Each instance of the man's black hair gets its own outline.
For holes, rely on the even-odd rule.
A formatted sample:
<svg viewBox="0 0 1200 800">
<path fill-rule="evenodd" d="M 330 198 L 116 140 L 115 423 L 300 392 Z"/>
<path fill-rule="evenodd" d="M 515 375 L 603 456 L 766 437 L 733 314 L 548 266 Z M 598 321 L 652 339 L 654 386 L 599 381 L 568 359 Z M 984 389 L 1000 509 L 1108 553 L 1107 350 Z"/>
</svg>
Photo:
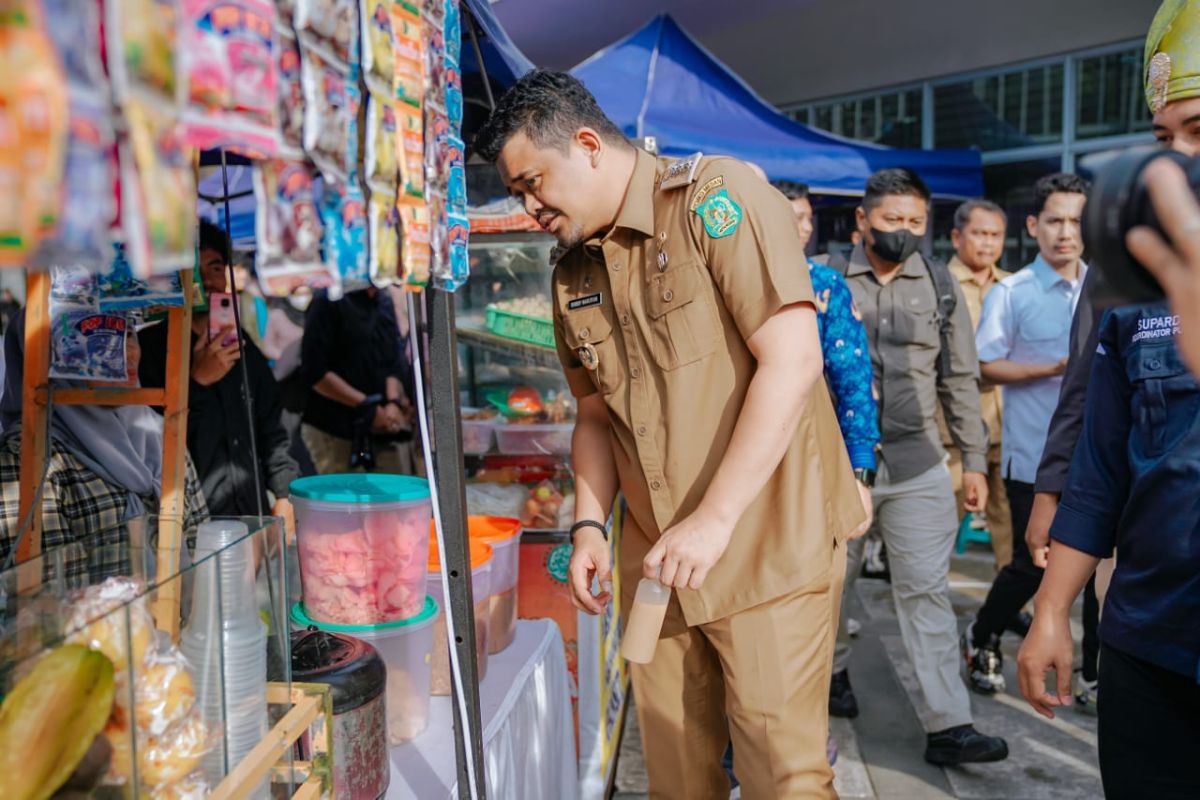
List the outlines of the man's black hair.
<svg viewBox="0 0 1200 800">
<path fill-rule="evenodd" d="M 909 195 L 919 197 L 927 204 L 931 201 L 931 192 L 926 184 L 915 171 L 907 168 L 893 168 L 877 171 L 868 180 L 862 204 L 864 211 L 869 212 L 878 206 L 884 197 L 891 195 Z"/>
<path fill-rule="evenodd" d="M 512 136 L 523 131 L 537 147 L 553 147 L 565 153 L 574 134 L 582 127 L 592 128 L 607 142 L 621 146 L 631 146 L 620 128 L 607 117 L 593 96 L 579 80 L 566 73 L 536 69 L 522 77 L 499 100 L 489 119 L 475 137 L 473 149 L 489 162 L 495 162 L 504 146 Z"/>
<path fill-rule="evenodd" d="M 1003 219 L 1008 220 L 1004 211 L 997 203 L 986 199 L 978 198 L 965 201 L 956 210 L 954 217 L 954 230 L 963 231 L 969 223 L 973 212 L 979 210 L 998 215 Z"/>
<path fill-rule="evenodd" d="M 201 220 L 199 226 L 199 250 L 211 250 L 220 254 L 223 259 L 230 257 L 230 241 L 224 229 L 206 220 Z"/>
<path fill-rule="evenodd" d="M 804 183 L 785 180 L 773 181 L 772 185 L 786 197 L 790 201 L 800 200 L 809 198 L 810 194 L 810 189 L 808 185 Z"/>
<path fill-rule="evenodd" d="M 1034 188 L 1035 202 L 1034 216 L 1038 216 L 1044 211 L 1047 200 L 1053 193 L 1073 193 L 1088 196 L 1091 187 L 1089 182 L 1074 173 L 1055 173 L 1043 177 L 1037 181 Z"/>
</svg>

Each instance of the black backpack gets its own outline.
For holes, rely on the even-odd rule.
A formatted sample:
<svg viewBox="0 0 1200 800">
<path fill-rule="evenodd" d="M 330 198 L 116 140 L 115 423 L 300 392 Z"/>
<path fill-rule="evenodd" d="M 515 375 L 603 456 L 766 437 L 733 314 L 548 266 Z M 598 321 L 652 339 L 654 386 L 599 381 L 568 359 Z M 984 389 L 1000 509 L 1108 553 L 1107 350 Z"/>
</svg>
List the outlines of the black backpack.
<svg viewBox="0 0 1200 800">
<path fill-rule="evenodd" d="M 951 318 L 957 306 L 956 281 L 948 266 L 940 260 L 928 258 L 922 254 L 922 259 L 934 285 L 936 295 L 940 345 L 938 368 L 942 375 L 950 375 L 951 363 Z M 849 250 L 835 249 L 829 254 L 826 263 L 845 277 L 849 266 Z"/>
</svg>

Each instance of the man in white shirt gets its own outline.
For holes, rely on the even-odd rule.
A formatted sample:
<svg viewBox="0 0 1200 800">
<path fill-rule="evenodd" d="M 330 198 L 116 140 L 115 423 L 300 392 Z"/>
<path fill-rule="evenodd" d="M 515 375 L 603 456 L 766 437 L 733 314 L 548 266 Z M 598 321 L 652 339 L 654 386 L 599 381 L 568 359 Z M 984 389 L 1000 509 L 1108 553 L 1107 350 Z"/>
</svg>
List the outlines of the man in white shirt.
<svg viewBox="0 0 1200 800">
<path fill-rule="evenodd" d="M 1023 270 L 1001 281 L 985 299 L 976 339 L 982 379 L 1002 387 L 1004 407 L 1001 466 L 1010 503 L 1013 532 L 1026 530 L 1033 501 L 1035 477 L 1056 405 L 1069 351 L 1069 336 L 1071 321 L 1087 269 L 1082 260 L 1083 246 L 1080 226 L 1089 186 L 1076 175 L 1059 173 L 1042 178 L 1035 186 L 1036 213 L 1027 219 L 1028 231 L 1039 243 L 1039 256 Z M 1023 536 L 1015 535 L 1012 562 L 998 574 L 983 606 L 963 635 L 962 646 L 971 688 L 990 695 L 1005 688 L 999 638 L 1006 625 L 1037 592 L 1043 570 L 1034 564 Z"/>
</svg>

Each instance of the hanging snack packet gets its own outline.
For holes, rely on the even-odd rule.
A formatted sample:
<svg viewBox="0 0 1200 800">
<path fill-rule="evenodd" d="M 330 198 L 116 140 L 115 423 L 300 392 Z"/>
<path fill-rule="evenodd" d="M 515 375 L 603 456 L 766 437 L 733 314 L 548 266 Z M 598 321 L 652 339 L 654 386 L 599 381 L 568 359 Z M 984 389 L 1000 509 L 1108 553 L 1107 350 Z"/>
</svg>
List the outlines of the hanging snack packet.
<svg viewBox="0 0 1200 800">
<path fill-rule="evenodd" d="M 402 277 L 404 286 L 418 288 L 426 286 L 429 282 L 431 262 L 430 220 L 428 209 L 423 206 L 406 205 L 398 207 L 402 232 Z"/>
<path fill-rule="evenodd" d="M 60 201 L 59 190 L 63 175 L 67 143 L 68 94 L 54 49 L 35 14 L 12 14 L 0 24 L 0 95 L 0 265 L 21 265 L 40 240 L 52 233 L 59 219 Z"/>
<path fill-rule="evenodd" d="M 275 8 L 271 0 L 182 0 L 185 15 L 189 93 L 187 119 L 191 141 L 203 149 L 229 147 L 254 155 L 273 155 L 278 149 L 278 77 L 276 55 L 279 45 L 275 33 Z"/>
<path fill-rule="evenodd" d="M 464 105 L 461 72 L 457 64 L 451 64 L 447 58 L 446 69 L 446 110 L 452 129 L 459 131 L 463 123 Z"/>
<path fill-rule="evenodd" d="M 369 205 L 370 237 L 370 279 L 375 286 L 381 287 L 397 282 L 399 269 L 399 212 L 391 197 L 372 194 Z"/>
<path fill-rule="evenodd" d="M 50 266 L 51 282 L 50 299 L 52 303 L 98 308 L 98 290 L 96 276 L 94 272 L 84 267 L 76 265 L 67 266 Z"/>
<path fill-rule="evenodd" d="M 104 3 L 107 13 L 105 21 L 109 70 L 118 99 L 125 103 L 134 88 L 148 89 L 174 103 L 181 95 L 181 71 L 177 67 L 176 48 L 180 19 L 176 0 L 122 0 Z"/>
<path fill-rule="evenodd" d="M 424 162 L 427 193 L 434 192 L 445 195 L 448 188 L 448 172 L 445 155 L 449 152 L 450 140 L 450 126 L 448 117 L 443 109 L 429 102 L 425 108 L 425 144 Z"/>
<path fill-rule="evenodd" d="M 50 378 L 107 382 L 124 382 L 128 380 L 126 361 L 126 336 L 128 321 L 124 315 L 98 313 L 90 308 L 65 305 L 54 305 L 50 308 L 51 356 L 48 374 Z"/>
<path fill-rule="evenodd" d="M 322 231 L 320 218 L 314 200 L 314 171 L 309 163 L 278 160 L 269 160 L 256 165 L 254 172 L 254 186 L 257 204 L 256 217 L 256 235 L 257 243 L 256 268 L 260 284 L 268 295 L 284 297 L 301 286 L 313 289 L 326 288 L 336 282 L 336 278 L 322 261 L 320 251 Z"/>
<path fill-rule="evenodd" d="M 350 158 L 357 145 L 351 138 L 357 135 L 353 117 L 357 114 L 357 104 L 351 96 L 358 89 L 351 86 L 347 68 L 327 59 L 315 51 L 302 47 L 303 83 L 305 102 L 304 147 L 309 156 L 318 166 L 327 180 L 334 183 L 344 182 L 353 170 L 355 159 Z"/>
<path fill-rule="evenodd" d="M 446 58 L 444 33 L 439 24 L 427 18 L 424 22 L 424 42 L 423 51 L 425 86 L 425 103 L 432 104 L 445 108 L 446 102 Z"/>
<path fill-rule="evenodd" d="M 444 9 L 444 16 L 443 27 L 447 61 L 458 67 L 461 62 L 461 12 L 458 0 L 442 0 Z"/>
<path fill-rule="evenodd" d="M 449 218 L 445 195 L 438 192 L 430 191 L 426 197 L 429 212 L 430 248 L 430 274 L 434 276 L 449 274 L 450 269 Z"/>
<path fill-rule="evenodd" d="M 465 214 L 467 207 L 467 193 L 464 156 L 465 146 L 461 138 L 455 135 L 450 135 L 447 139 L 447 145 L 443 161 L 446 175 L 447 189 L 447 205 L 452 210 Z"/>
<path fill-rule="evenodd" d="M 389 95 L 393 94 L 395 75 L 395 57 L 396 43 L 391 10 L 392 0 L 362 0 L 360 15 L 362 30 L 362 68 L 366 84 L 373 91 Z"/>
<path fill-rule="evenodd" d="M 368 185 L 376 192 L 390 194 L 394 199 L 398 180 L 398 154 L 402 149 L 399 136 L 396 105 L 388 96 L 368 92 L 366 153 L 365 166 Z"/>
<path fill-rule="evenodd" d="M 469 222 L 465 214 L 451 211 L 447 215 L 446 258 L 441 262 L 435 261 L 435 269 L 432 276 L 435 287 L 445 291 L 454 291 L 466 283 L 469 277 L 469 254 L 468 250 Z"/>
<path fill-rule="evenodd" d="M 327 266 L 336 272 L 344 292 L 367 287 L 370 278 L 367 247 L 367 217 L 362 194 L 353 181 L 342 187 L 326 185 L 322 196 L 320 209 L 324 230 L 324 248 Z"/>
<path fill-rule="evenodd" d="M 131 100 L 125 108 L 128 134 L 120 149 L 121 211 L 128 255 L 135 276 L 144 278 L 152 274 L 165 274 L 193 266 L 195 260 L 196 196 L 190 150 L 184 141 L 182 126 L 170 115 L 153 105 Z"/>
<path fill-rule="evenodd" d="M 401 134 L 399 143 L 400 151 L 398 155 L 401 174 L 401 202 L 412 201 L 419 202 L 424 196 L 425 191 L 424 140 L 424 125 L 421 112 L 401 105 L 399 119 Z"/>
<path fill-rule="evenodd" d="M 185 294 L 178 272 L 141 279 L 135 277 L 123 243 L 113 242 L 111 250 L 111 257 L 105 269 L 95 276 L 98 299 L 95 306 L 102 312 L 125 311 L 148 308 L 177 307 L 185 304 Z"/>
<path fill-rule="evenodd" d="M 52 39 L 70 86 L 108 92 L 108 86 L 101 54 L 101 43 L 100 4 L 95 0 L 40 0 L 46 19 L 54 22 L 44 27 Z"/>
<path fill-rule="evenodd" d="M 303 144 L 304 120 L 305 113 L 301 58 L 298 40 L 281 26 L 277 26 L 277 33 L 279 40 L 278 61 L 279 81 L 279 114 L 282 141 L 280 155 L 292 158 L 300 157 Z"/>
<path fill-rule="evenodd" d="M 422 19 L 404 3 L 393 3 L 393 26 L 395 45 L 395 94 L 398 100 L 417 108 L 421 107 L 424 91 L 424 65 L 422 51 Z"/>
<path fill-rule="evenodd" d="M 350 64 L 359 31 L 358 18 L 358 0 L 295 0 L 294 22 L 297 33 L 306 45 L 343 64 Z"/>
</svg>

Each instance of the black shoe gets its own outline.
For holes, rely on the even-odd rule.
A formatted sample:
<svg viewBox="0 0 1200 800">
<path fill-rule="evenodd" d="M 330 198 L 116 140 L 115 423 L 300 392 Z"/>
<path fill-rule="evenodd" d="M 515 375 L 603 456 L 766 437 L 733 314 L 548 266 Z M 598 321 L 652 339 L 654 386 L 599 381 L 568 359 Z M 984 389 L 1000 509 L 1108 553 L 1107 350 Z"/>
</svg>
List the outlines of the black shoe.
<svg viewBox="0 0 1200 800">
<path fill-rule="evenodd" d="M 1005 628 L 1006 631 L 1014 633 L 1023 638 L 1028 634 L 1033 620 L 1031 615 L 1026 612 L 1020 612 L 1008 622 Z"/>
<path fill-rule="evenodd" d="M 987 695 L 992 695 L 1005 690 L 1006 684 L 1003 672 L 1003 657 L 1000 649 L 998 636 L 992 636 L 984 646 L 974 646 L 974 627 L 976 623 L 972 621 L 963 633 L 960 643 L 968 678 L 968 685 L 976 692 Z"/>
<path fill-rule="evenodd" d="M 980 734 L 972 725 L 968 724 L 927 735 L 927 746 L 924 757 L 927 762 L 941 766 L 953 766 L 969 763 L 984 763 L 1004 760 L 1008 755 L 1008 746 L 1004 739 Z"/>
<path fill-rule="evenodd" d="M 847 718 L 856 718 L 859 712 L 857 701 L 850 684 L 847 671 L 843 670 L 832 675 L 829 703 L 829 714 L 836 717 Z"/>
</svg>

